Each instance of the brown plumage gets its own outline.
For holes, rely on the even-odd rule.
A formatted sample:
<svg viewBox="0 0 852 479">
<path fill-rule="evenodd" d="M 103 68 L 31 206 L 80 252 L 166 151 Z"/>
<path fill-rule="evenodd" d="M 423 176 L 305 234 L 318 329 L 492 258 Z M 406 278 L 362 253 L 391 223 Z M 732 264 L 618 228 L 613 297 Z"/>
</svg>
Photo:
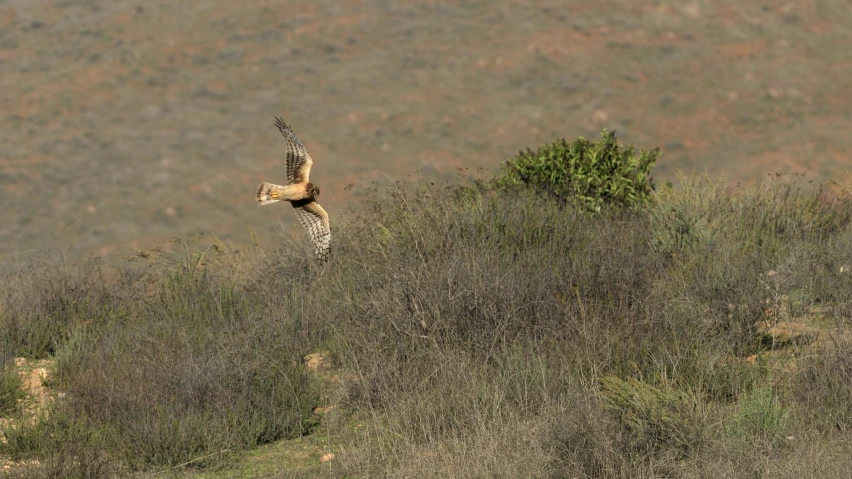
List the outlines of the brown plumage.
<svg viewBox="0 0 852 479">
<path fill-rule="evenodd" d="M 281 118 L 275 117 L 275 123 L 287 142 L 286 165 L 287 184 L 283 186 L 265 182 L 261 183 L 257 190 L 256 197 L 258 204 L 262 206 L 281 201 L 289 201 L 295 209 L 298 220 L 307 231 L 310 238 L 314 245 L 315 256 L 321 263 L 329 259 L 331 238 L 328 215 L 316 201 L 320 193 L 320 189 L 308 181 L 313 161 L 290 126 L 285 123 Z"/>
</svg>

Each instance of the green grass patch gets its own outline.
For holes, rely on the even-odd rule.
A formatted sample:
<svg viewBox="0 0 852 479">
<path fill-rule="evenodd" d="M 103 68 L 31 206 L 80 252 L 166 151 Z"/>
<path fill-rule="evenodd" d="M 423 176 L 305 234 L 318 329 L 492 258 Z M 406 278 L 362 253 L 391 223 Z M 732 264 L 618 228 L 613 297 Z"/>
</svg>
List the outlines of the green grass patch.
<svg viewBox="0 0 852 479">
<path fill-rule="evenodd" d="M 22 382 L 18 373 L 10 366 L 4 364 L 1 372 L 0 370 L 0 417 L 6 416 L 16 411 L 19 406 L 19 402 L 25 399 L 26 395 L 22 388 Z"/>
</svg>

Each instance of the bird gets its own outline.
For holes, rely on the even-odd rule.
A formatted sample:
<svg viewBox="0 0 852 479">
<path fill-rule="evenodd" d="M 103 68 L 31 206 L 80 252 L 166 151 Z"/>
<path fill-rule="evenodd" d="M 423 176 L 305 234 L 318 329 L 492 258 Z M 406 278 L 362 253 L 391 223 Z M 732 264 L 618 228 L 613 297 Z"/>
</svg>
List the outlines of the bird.
<svg viewBox="0 0 852 479">
<path fill-rule="evenodd" d="M 313 163 L 312 159 L 291 127 L 276 115 L 274 125 L 279 129 L 287 144 L 286 159 L 285 163 L 286 171 L 286 185 L 283 186 L 266 182 L 261 182 L 257 189 L 256 198 L 259 207 L 282 201 L 290 202 L 300 223 L 306 230 L 314 246 L 314 256 L 321 263 L 328 262 L 331 250 L 331 235 L 328 216 L 326 212 L 317 201 L 321 189 L 310 182 L 309 177 Z"/>
</svg>

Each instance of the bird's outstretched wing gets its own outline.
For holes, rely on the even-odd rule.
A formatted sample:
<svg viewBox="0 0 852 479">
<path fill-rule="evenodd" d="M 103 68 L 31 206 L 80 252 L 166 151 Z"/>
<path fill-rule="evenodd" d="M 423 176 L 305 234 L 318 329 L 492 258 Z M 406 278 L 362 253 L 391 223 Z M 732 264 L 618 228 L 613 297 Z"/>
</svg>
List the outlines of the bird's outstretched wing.
<svg viewBox="0 0 852 479">
<path fill-rule="evenodd" d="M 310 238 L 314 245 L 315 258 L 321 262 L 326 262 L 330 255 L 331 232 L 330 232 L 328 215 L 324 210 L 316 201 L 309 199 L 310 200 L 297 201 L 292 203 L 299 221 L 306 230 Z"/>
<path fill-rule="evenodd" d="M 288 184 L 292 184 L 305 183 L 309 182 L 309 175 L 313 163 L 311 158 L 298 138 L 291 127 L 287 124 L 279 117 L 275 117 L 275 125 L 280 131 L 287 142 L 286 163 L 286 171 Z"/>
</svg>

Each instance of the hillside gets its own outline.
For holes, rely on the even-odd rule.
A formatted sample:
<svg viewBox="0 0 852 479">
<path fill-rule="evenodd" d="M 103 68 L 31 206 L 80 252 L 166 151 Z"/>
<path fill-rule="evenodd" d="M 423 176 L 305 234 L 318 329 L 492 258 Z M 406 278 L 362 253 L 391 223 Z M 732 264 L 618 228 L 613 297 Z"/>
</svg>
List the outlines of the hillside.
<svg viewBox="0 0 852 479">
<path fill-rule="evenodd" d="M 846 169 L 852 147 L 852 83 L 852 10 L 845 0 L 773 2 L 707 1 L 533 1 L 415 2 L 299 0 L 290 2 L 203 0 L 133 2 L 126 0 L 1 0 L 0 9 L 0 262 L 11 266 L 29 254 L 57 249 L 77 257 L 90 251 L 109 252 L 126 246 L 151 247 L 198 229 L 248 245 L 250 227 L 265 235 L 271 225 L 293 222 L 289 211 L 256 208 L 252 195 L 259 181 L 281 178 L 282 142 L 272 124 L 273 115 L 283 116 L 294 127 L 316 160 L 315 177 L 327 208 L 336 215 L 362 192 L 362 181 L 389 178 L 404 180 L 418 172 L 427 180 L 450 178 L 458 167 L 489 168 L 521 149 L 561 137 L 590 136 L 605 126 L 630 143 L 664 150 L 654 176 L 673 180 L 675 170 L 729 172 L 732 181 L 758 181 L 766 172 L 806 172 L 817 179 Z"/>
<path fill-rule="evenodd" d="M 852 207 L 847 194 L 811 188 L 800 179 L 773 179 L 747 189 L 696 175 L 682 178 L 682 188 L 661 187 L 647 208 L 589 213 L 533 191 L 400 183 L 371 190 L 334 225 L 335 252 L 327 266 L 315 263 L 305 242 L 284 238 L 276 248 L 252 247 L 238 252 L 212 237 L 187 238 L 166 249 L 141 251 L 134 260 L 113 268 L 94 258 L 73 264 L 53 256 L 22 265 L 19 275 L 3 279 L 0 315 L 5 372 L 0 389 L 0 411 L 4 416 L 0 455 L 10 461 L 10 477 L 580 477 L 847 478 L 852 470 L 852 352 L 850 338 Z M 19 403 L 21 387 L 31 396 Z"/>
</svg>

